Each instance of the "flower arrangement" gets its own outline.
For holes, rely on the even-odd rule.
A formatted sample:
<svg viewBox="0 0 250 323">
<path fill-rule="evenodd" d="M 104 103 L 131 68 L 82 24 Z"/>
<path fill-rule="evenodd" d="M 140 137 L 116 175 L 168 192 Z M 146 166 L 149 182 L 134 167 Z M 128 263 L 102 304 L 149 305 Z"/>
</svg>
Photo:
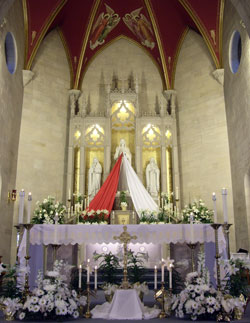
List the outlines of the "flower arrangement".
<svg viewBox="0 0 250 323">
<path fill-rule="evenodd" d="M 185 223 L 190 223 L 190 218 L 191 214 L 193 215 L 193 219 L 194 223 L 212 223 L 213 221 L 213 217 L 214 213 L 213 211 L 208 209 L 204 202 L 200 199 L 197 203 L 197 201 L 195 201 L 191 204 L 186 205 L 184 209 L 182 211 L 182 222 Z"/>
<path fill-rule="evenodd" d="M 20 320 L 30 316 L 33 318 L 48 318 L 53 319 L 53 318 L 65 316 L 77 318 L 79 317 L 79 307 L 86 305 L 86 297 L 84 296 L 79 297 L 75 290 L 70 290 L 66 282 L 67 272 L 71 267 L 61 261 L 55 261 L 52 271 L 48 271 L 44 279 L 40 271 L 37 277 L 37 286 L 27 298 L 23 306 L 19 311 L 18 316 Z"/>
<path fill-rule="evenodd" d="M 90 210 L 92 211 L 85 210 L 79 217 L 79 221 L 80 223 L 89 224 L 107 224 L 109 220 L 109 211 L 105 209 L 101 209 L 103 210 Z"/>
<path fill-rule="evenodd" d="M 139 213 L 139 223 L 142 224 L 156 224 L 158 223 L 157 212 L 149 210 L 150 209 L 146 209 L 144 210 L 140 210 Z"/>
<path fill-rule="evenodd" d="M 66 211 L 66 207 L 60 202 L 55 202 L 55 198 L 51 196 L 48 196 L 48 198 L 44 199 L 42 203 L 41 204 L 38 200 L 37 205 L 36 210 L 35 208 L 33 219 L 32 217 L 31 223 L 36 224 L 55 224 L 55 218 L 57 214 L 58 216 L 58 223 L 63 225 L 64 221 L 64 214 Z"/>
<path fill-rule="evenodd" d="M 135 253 L 134 251 L 130 250 L 128 250 L 128 259 L 127 263 L 128 267 L 128 278 L 130 282 L 130 283 L 137 284 L 139 283 L 140 284 L 144 278 L 145 270 L 145 266 L 144 264 L 146 259 L 147 261 L 149 257 L 148 254 L 149 253 L 139 252 Z"/>
<path fill-rule="evenodd" d="M 121 204 L 120 204 L 122 208 L 126 208 L 128 206 L 127 202 L 121 202 Z"/>
<path fill-rule="evenodd" d="M 99 265 L 99 270 L 102 274 L 102 277 L 105 282 L 111 284 L 116 284 L 118 281 L 118 273 L 120 268 L 119 263 L 119 258 L 111 252 L 98 254 L 99 253 L 94 252 L 93 257 L 95 261 L 96 261 L 100 259 L 101 261 Z"/>
<path fill-rule="evenodd" d="M 186 316 L 194 320 L 203 318 L 217 320 L 222 320 L 227 318 L 228 322 L 232 318 L 238 318 L 239 312 L 243 314 L 243 309 L 246 302 L 240 298 L 229 295 L 216 290 L 210 283 L 210 278 L 208 270 L 205 266 L 205 257 L 203 253 L 199 253 L 198 258 L 198 268 L 197 272 L 192 272 L 187 275 L 184 290 L 179 294 L 173 298 L 173 302 L 172 309 L 175 310 L 175 315 L 180 318 Z"/>
<path fill-rule="evenodd" d="M 143 283 L 137 282 L 133 284 L 133 288 L 137 291 L 139 297 L 143 298 L 144 293 L 146 295 L 150 294 L 149 293 L 149 289 L 147 283 L 144 281 Z"/>
</svg>

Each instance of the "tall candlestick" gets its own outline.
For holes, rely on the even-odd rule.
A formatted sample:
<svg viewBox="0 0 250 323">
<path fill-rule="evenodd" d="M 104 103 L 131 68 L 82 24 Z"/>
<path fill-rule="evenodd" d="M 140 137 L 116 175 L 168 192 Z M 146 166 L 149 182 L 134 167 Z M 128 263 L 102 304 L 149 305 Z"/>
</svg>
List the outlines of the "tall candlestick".
<svg viewBox="0 0 250 323">
<path fill-rule="evenodd" d="M 161 272 L 161 281 L 164 282 L 164 259 L 162 258 Z"/>
<path fill-rule="evenodd" d="M 194 234 L 193 219 L 193 213 L 191 213 L 190 216 L 190 224 L 191 238 L 191 243 L 194 243 Z"/>
<path fill-rule="evenodd" d="M 224 223 L 228 223 L 228 219 L 227 206 L 227 190 L 226 188 L 222 188 L 222 195 L 223 207 Z"/>
<path fill-rule="evenodd" d="M 95 266 L 94 271 L 94 289 L 97 290 L 97 266 Z"/>
<path fill-rule="evenodd" d="M 179 191 L 178 187 L 176 187 L 175 198 L 177 200 L 179 200 Z"/>
<path fill-rule="evenodd" d="M 157 267 L 155 264 L 154 269 L 154 290 L 157 290 Z"/>
<path fill-rule="evenodd" d="M 82 283 L 82 266 L 80 263 L 79 270 L 79 275 L 78 288 L 81 289 Z"/>
<path fill-rule="evenodd" d="M 30 223 L 31 217 L 31 208 L 32 200 L 32 196 L 31 192 L 29 192 L 28 197 L 27 213 L 27 223 Z"/>
<path fill-rule="evenodd" d="M 169 267 L 169 288 L 172 289 L 172 270 L 173 264 L 170 264 Z"/>
<path fill-rule="evenodd" d="M 215 192 L 213 192 L 212 197 L 214 209 L 214 223 L 218 223 L 217 213 L 216 202 L 216 196 Z"/>
<path fill-rule="evenodd" d="M 19 203 L 19 216 L 18 220 L 19 224 L 22 224 L 23 222 L 24 205 L 24 202 L 25 192 L 23 188 L 19 193 L 19 198 L 20 196 Z"/>
<path fill-rule="evenodd" d="M 87 283 L 91 282 L 90 281 L 90 259 L 88 259 L 87 262 Z"/>
</svg>

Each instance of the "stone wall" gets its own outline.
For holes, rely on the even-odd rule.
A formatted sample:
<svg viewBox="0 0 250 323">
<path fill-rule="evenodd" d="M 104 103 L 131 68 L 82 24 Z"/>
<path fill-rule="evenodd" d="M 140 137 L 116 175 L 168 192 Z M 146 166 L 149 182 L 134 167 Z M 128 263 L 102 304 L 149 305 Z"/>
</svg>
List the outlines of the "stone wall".
<svg viewBox="0 0 250 323">
<path fill-rule="evenodd" d="M 1 6 L 5 13 L 5 16 L 0 18 L 5 18 L 6 24 L 3 23 L 3 27 L 0 27 L 0 109 L 0 200 L 0 253 L 3 257 L 3 261 L 9 263 L 9 248 L 11 241 L 11 237 L 13 220 L 12 216 L 13 214 L 14 202 L 7 203 L 8 192 L 15 188 L 18 147 L 23 96 L 22 72 L 24 57 L 24 42 L 22 6 L 21 1 L 15 1 L 10 9 L 5 1 Z M 17 50 L 17 66 L 14 74 L 10 74 L 7 68 L 5 58 L 5 38 L 7 32 L 11 32 L 15 38 Z"/>
<path fill-rule="evenodd" d="M 250 241 L 249 237 L 250 231 L 250 218 L 249 203 L 250 195 L 249 191 L 250 151 L 249 149 L 250 145 L 250 44 L 249 37 L 241 22 L 241 18 L 235 10 L 230 1 L 226 1 L 225 6 L 224 31 L 223 48 L 223 57 L 225 72 L 224 90 L 229 140 L 232 176 L 236 235 L 238 248 L 244 248 L 249 250 L 250 246 Z M 242 53 L 240 65 L 236 74 L 232 74 L 229 64 L 229 47 L 232 34 L 234 30 L 238 30 L 241 36 L 242 42 Z"/>
<path fill-rule="evenodd" d="M 221 188 L 226 187 L 228 190 L 228 199 L 229 219 L 230 223 L 234 223 L 232 200 L 232 192 L 228 140 L 225 111 L 223 88 L 213 77 L 212 73 L 215 69 L 213 62 L 206 45 L 201 36 L 192 31 L 189 31 L 182 46 L 177 66 L 175 87 L 177 91 L 178 103 L 178 133 L 182 198 L 183 204 L 187 203 L 196 199 L 203 199 L 210 208 L 213 208 L 212 199 L 212 192 L 215 192 L 217 196 L 217 205 L 219 222 L 223 222 Z M 235 241 L 232 229 L 231 242 L 232 247 L 235 248 Z"/>
<path fill-rule="evenodd" d="M 26 205 L 28 192 L 32 192 L 33 201 L 32 212 L 35 207 L 36 201 L 41 201 L 49 195 L 54 196 L 57 200 L 62 200 L 65 187 L 66 150 L 68 137 L 68 91 L 70 84 L 69 67 L 63 46 L 57 31 L 52 31 L 43 41 L 37 55 L 33 65 L 32 70 L 35 74 L 34 79 L 24 87 L 23 110 L 20 137 L 17 172 L 17 182 L 16 186 L 18 190 L 24 189 L 26 193 L 25 212 L 26 217 Z M 17 223 L 18 210 L 16 209 L 14 217 Z M 15 234 L 13 231 L 13 244 L 15 239 Z"/>
</svg>

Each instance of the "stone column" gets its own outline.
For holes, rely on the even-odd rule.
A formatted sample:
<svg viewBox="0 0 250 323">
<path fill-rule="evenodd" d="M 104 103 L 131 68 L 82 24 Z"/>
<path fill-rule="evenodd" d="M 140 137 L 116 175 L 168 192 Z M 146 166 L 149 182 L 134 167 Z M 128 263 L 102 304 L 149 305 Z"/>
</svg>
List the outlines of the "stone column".
<svg viewBox="0 0 250 323">
<path fill-rule="evenodd" d="M 163 143 L 161 147 L 161 191 L 163 192 L 167 192 L 167 177 L 166 160 L 166 147 L 164 143 Z M 164 134 L 164 132 L 162 136 L 163 138 Z"/>
<path fill-rule="evenodd" d="M 141 125 L 139 120 L 137 118 L 136 122 L 135 139 L 135 166 L 136 172 L 141 181 L 143 181 L 142 166 L 142 152 L 141 133 Z"/>
<path fill-rule="evenodd" d="M 73 193 L 73 176 L 74 158 L 74 150 L 73 146 L 69 146 L 68 149 L 68 156 L 67 173 L 67 177 L 66 194 L 66 200 L 67 200 L 69 196 L 68 195 L 69 189 L 71 192 L 71 197 Z"/>
<path fill-rule="evenodd" d="M 80 173 L 79 184 L 79 188 L 80 194 L 84 195 L 85 193 L 85 169 L 86 165 L 85 160 L 85 146 L 83 145 L 81 145 L 80 150 Z"/>
<path fill-rule="evenodd" d="M 106 120 L 106 126 L 107 124 L 105 131 L 105 137 L 104 156 L 104 166 L 103 181 L 105 181 L 110 172 L 111 164 L 111 127 L 111 123 L 110 118 L 107 117 Z"/>
<path fill-rule="evenodd" d="M 69 99 L 70 109 L 70 113 L 71 117 L 76 115 L 75 112 L 76 105 L 78 101 L 79 97 L 81 93 L 81 91 L 76 89 L 70 89 L 69 92 Z"/>
</svg>

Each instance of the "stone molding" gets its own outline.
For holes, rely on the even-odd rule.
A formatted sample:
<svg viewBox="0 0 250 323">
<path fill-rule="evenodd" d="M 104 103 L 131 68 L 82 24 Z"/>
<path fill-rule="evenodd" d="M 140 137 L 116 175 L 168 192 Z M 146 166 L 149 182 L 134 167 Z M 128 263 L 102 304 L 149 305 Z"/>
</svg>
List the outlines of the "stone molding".
<svg viewBox="0 0 250 323">
<path fill-rule="evenodd" d="M 215 80 L 217 80 L 217 81 L 220 85 L 224 86 L 224 70 L 222 67 L 221 69 L 217 69 L 212 72 L 212 74 Z"/>
<path fill-rule="evenodd" d="M 34 78 L 35 77 L 35 73 L 33 71 L 29 70 L 22 70 L 23 74 L 22 72 L 23 76 L 23 87 L 24 87 L 30 83 Z"/>
</svg>

